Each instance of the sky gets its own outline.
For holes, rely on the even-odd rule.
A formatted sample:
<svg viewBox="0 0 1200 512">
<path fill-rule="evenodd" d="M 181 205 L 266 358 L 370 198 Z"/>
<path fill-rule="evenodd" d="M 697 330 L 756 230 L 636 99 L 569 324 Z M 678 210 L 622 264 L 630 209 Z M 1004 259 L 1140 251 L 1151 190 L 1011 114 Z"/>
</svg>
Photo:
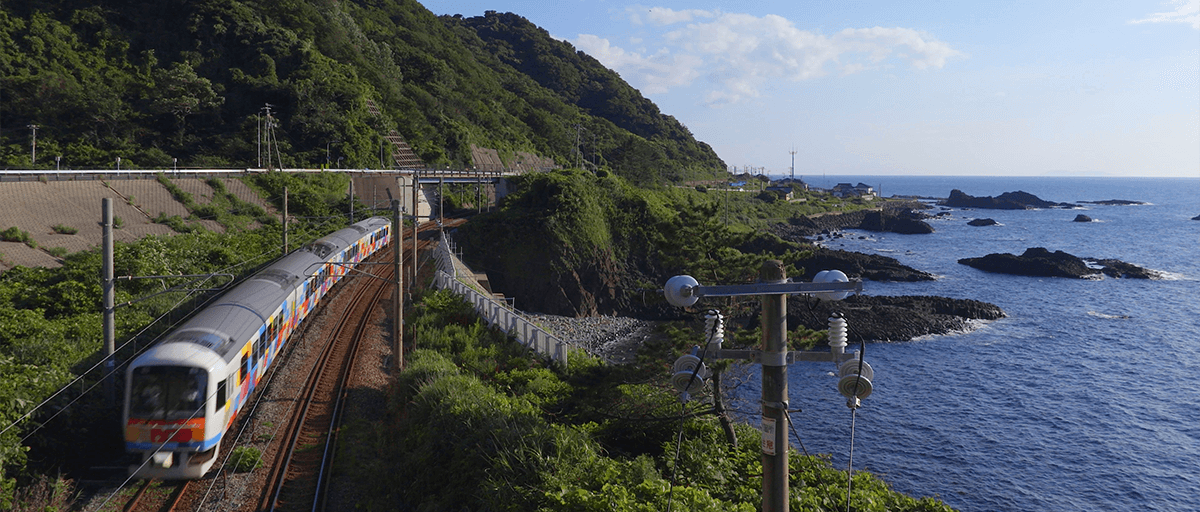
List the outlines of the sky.
<svg viewBox="0 0 1200 512">
<path fill-rule="evenodd" d="M 704 0 L 639 3 L 609 0 L 424 0 L 421 4 L 437 15 L 481 16 L 488 10 L 518 14 L 603 63 L 712 147 L 730 167 L 774 174 L 789 174 L 804 175 L 1172 176 L 1200 177 L 1200 0 L 1053 1 L 823 1 L 767 0 L 747 2 Z"/>
</svg>

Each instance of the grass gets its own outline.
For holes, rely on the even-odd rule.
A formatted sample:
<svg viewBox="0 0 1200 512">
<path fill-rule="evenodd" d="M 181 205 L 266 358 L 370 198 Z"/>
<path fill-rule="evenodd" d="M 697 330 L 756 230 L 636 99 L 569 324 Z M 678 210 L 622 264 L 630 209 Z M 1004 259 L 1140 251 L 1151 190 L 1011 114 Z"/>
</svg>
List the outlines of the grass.
<svg viewBox="0 0 1200 512">
<path fill-rule="evenodd" d="M 61 224 L 59 224 L 52 227 L 52 229 L 55 233 L 60 234 L 73 235 L 77 233 L 79 229 Z"/>
<path fill-rule="evenodd" d="M 231 454 L 229 462 L 235 472 L 249 472 L 263 465 L 261 458 L 262 454 L 260 449 L 252 447 L 243 446 L 235 448 Z"/>
<path fill-rule="evenodd" d="M 11 242 L 15 242 L 24 243 L 32 248 L 37 248 L 37 243 L 32 238 L 29 233 L 14 226 L 0 232 L 0 240 Z"/>
</svg>

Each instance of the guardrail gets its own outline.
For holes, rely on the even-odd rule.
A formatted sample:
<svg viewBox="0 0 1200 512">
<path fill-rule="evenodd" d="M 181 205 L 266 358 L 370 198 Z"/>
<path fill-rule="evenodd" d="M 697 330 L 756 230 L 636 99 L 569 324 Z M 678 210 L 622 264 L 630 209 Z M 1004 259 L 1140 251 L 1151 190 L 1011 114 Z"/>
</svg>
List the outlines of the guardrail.
<svg viewBox="0 0 1200 512">
<path fill-rule="evenodd" d="M 570 344 L 544 330 L 526 319 L 508 305 L 481 291 L 460 279 L 460 275 L 475 275 L 455 255 L 454 251 L 447 238 L 443 236 L 434 252 L 438 268 L 435 274 L 434 285 L 440 289 L 447 289 L 462 296 L 473 305 L 478 314 L 485 319 L 489 326 L 499 328 L 513 335 L 519 342 L 565 367 L 567 366 Z"/>
<path fill-rule="evenodd" d="M 256 168 L 234 169 L 189 169 L 140 169 L 122 170 L 108 169 L 60 170 L 0 170 L 0 182 L 43 181 L 125 180 L 132 179 L 155 179 L 160 173 L 169 178 L 188 178 L 227 177 L 271 172 L 308 173 L 334 172 L 361 176 L 408 175 L 419 174 L 428 184 L 441 177 L 481 179 L 479 178 L 493 179 L 517 175 L 522 171 L 481 171 L 470 169 L 434 169 L 430 168 L 414 169 L 315 169 L 298 168 L 270 169 Z"/>
</svg>

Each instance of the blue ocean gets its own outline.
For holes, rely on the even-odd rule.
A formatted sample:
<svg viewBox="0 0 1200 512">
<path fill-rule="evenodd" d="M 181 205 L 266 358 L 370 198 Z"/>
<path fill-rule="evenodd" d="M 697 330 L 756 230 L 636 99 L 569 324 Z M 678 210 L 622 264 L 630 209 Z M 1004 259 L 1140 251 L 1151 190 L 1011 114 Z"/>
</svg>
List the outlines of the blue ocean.
<svg viewBox="0 0 1200 512">
<path fill-rule="evenodd" d="M 865 282 L 866 295 L 932 295 L 983 300 L 1001 306 L 1009 316 L 966 332 L 899 343 L 868 343 L 865 354 L 875 373 L 874 390 L 855 415 L 853 468 L 874 471 L 901 493 L 936 497 L 962 511 L 1200 511 L 1200 220 L 1200 178 L 1134 178 L 833 176 L 805 178 L 813 186 L 830 187 L 840 182 L 863 183 L 882 189 L 882 194 L 945 197 L 955 188 L 977 197 L 1021 190 L 1055 202 L 1131 200 L 1149 203 L 1135 206 L 1083 205 L 1085 209 L 1007 210 L 953 210 L 948 218 L 929 221 L 937 232 L 925 236 L 855 231 L 828 244 L 831 248 L 886 255 L 940 277 L 932 283 Z M 789 366 L 789 386 L 794 425 L 793 448 L 831 455 L 834 464 L 846 468 L 851 448 L 851 412 L 837 391 L 831 364 L 799 363 Z M 1039 278 L 986 273 L 957 263 L 958 259 L 996 253 L 1021 253 L 1032 246 L 1060 250 L 1082 257 L 1114 258 L 1161 272 L 1160 280 Z M 751 424 L 759 423 L 760 374 L 757 367 L 747 366 L 733 392 L 735 409 Z M 974 227 L 966 224 L 975 217 L 998 220 L 998 226 Z M 1071 222 L 1080 212 L 1095 222 Z"/>
</svg>

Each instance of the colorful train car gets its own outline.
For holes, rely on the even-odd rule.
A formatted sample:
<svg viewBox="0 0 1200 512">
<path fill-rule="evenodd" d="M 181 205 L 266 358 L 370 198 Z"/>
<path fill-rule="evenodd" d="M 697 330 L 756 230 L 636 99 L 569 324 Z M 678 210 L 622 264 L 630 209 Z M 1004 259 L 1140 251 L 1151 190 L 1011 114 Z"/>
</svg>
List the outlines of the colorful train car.
<svg viewBox="0 0 1200 512">
<path fill-rule="evenodd" d="M 221 440 L 301 322 L 317 307 L 323 297 L 353 266 L 387 245 L 392 237 L 390 220 L 375 216 L 335 232 L 285 256 L 227 292 L 131 361 L 126 371 L 123 412 L 127 452 L 142 454 L 139 464 L 130 467 L 131 473 L 144 478 L 193 479 L 202 477 L 216 461 Z"/>
</svg>

